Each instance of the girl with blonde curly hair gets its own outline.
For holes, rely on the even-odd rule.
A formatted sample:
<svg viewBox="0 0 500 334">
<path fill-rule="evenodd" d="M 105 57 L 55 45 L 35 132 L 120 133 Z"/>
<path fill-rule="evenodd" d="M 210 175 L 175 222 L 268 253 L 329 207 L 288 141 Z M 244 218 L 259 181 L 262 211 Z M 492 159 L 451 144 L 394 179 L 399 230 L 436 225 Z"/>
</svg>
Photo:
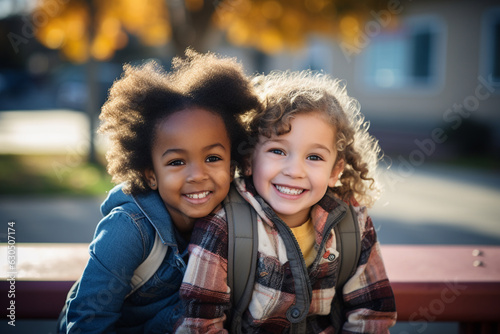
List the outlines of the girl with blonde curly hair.
<svg viewBox="0 0 500 334">
<path fill-rule="evenodd" d="M 347 94 L 345 87 L 338 81 L 325 74 L 304 72 L 278 72 L 254 77 L 254 84 L 262 104 L 262 108 L 251 111 L 242 118 L 249 134 L 249 141 L 244 148 L 247 158 L 242 177 L 234 181 L 237 190 L 257 213 L 258 255 L 251 299 L 235 328 L 231 292 L 227 284 L 227 249 L 223 243 L 227 240 L 227 224 L 223 210 L 196 223 L 189 250 L 197 256 L 190 259 L 180 293 L 185 305 L 185 313 L 178 332 L 208 332 L 232 328 L 232 332 L 271 333 L 386 333 L 396 320 L 394 296 L 384 268 L 374 227 L 366 209 L 376 199 L 378 188 L 374 177 L 380 151 L 377 141 L 367 132 L 368 126 L 359 110 L 359 104 Z M 354 215 L 353 224 L 359 225 L 360 255 L 356 260 L 356 266 L 343 286 L 339 282 L 339 267 L 346 254 L 341 254 L 341 236 L 337 236 L 335 227 L 349 211 Z M 196 275 L 204 271 L 209 276 L 201 279 Z M 207 237 L 209 231 L 214 238 Z"/>
</svg>

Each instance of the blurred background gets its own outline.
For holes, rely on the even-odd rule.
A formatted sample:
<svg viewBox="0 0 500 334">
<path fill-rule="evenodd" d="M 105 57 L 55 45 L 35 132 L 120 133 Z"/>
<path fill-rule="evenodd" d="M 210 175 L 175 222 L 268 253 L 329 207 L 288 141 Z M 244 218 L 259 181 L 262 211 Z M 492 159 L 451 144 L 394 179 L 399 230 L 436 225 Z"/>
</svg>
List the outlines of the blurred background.
<svg viewBox="0 0 500 334">
<path fill-rule="evenodd" d="M 382 244 L 465 244 L 500 245 L 500 6 L 497 1 L 435 0 L 359 0 L 209 0 L 107 0 L 0 0 L 0 218 L 5 227 L 0 232 L 0 241 L 5 242 L 8 221 L 16 221 L 17 242 L 89 242 L 100 216 L 99 205 L 112 185 L 105 169 L 106 139 L 95 135 L 100 109 L 114 80 L 120 76 L 123 63 L 140 64 L 152 58 L 169 68 L 172 57 L 182 55 L 188 45 L 201 52 L 210 51 L 235 57 L 242 62 L 248 74 L 282 70 L 312 69 L 328 73 L 343 80 L 349 94 L 357 99 L 374 135 L 378 138 L 385 155 L 380 167 L 380 180 L 386 190 L 371 212 Z M 410 333 L 416 329 L 410 327 L 394 331 Z"/>
</svg>

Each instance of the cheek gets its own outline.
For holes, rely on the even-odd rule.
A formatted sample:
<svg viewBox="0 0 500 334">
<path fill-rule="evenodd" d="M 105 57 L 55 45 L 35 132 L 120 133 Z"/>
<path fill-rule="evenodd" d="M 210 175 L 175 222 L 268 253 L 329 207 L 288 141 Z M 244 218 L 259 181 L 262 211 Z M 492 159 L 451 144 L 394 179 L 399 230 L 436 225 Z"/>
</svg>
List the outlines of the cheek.
<svg viewBox="0 0 500 334">
<path fill-rule="evenodd" d="M 228 183 L 229 184 L 231 180 L 231 165 L 229 164 L 225 164 L 225 165 L 215 169 L 211 171 L 210 176 L 220 184 L 224 183 Z"/>
<path fill-rule="evenodd" d="M 257 160 L 255 160 L 253 165 L 252 166 L 252 175 L 254 179 L 254 181 L 260 181 L 266 177 L 266 176 L 272 168 L 268 164 L 264 164 L 260 162 Z M 263 167 L 266 166 L 266 168 Z"/>
<path fill-rule="evenodd" d="M 221 183 L 227 183 L 229 186 L 229 184 L 231 180 L 231 173 L 229 169 L 226 172 L 226 170 L 218 172 L 216 176 L 215 176 L 220 184 Z"/>
<path fill-rule="evenodd" d="M 162 188 L 163 188 L 169 191 L 177 190 L 181 188 L 184 182 L 184 177 L 180 175 L 178 174 L 180 173 L 163 173 L 159 182 Z"/>
<path fill-rule="evenodd" d="M 311 173 L 311 176 L 315 185 L 320 189 L 326 191 L 329 185 L 330 187 L 332 182 L 331 175 L 331 169 L 323 169 L 325 170 L 314 172 L 316 173 Z"/>
</svg>

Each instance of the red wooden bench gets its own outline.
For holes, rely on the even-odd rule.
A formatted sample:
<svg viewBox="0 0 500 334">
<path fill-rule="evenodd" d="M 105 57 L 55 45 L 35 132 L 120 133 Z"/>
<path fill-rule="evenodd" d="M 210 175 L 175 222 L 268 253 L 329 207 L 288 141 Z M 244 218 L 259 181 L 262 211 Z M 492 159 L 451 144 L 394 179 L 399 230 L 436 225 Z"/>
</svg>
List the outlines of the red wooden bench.
<svg viewBox="0 0 500 334">
<path fill-rule="evenodd" d="M 500 333 L 500 246 L 458 246 L 414 245 L 382 245 L 382 251 L 385 265 L 395 294 L 399 321 L 406 321 L 415 326 L 416 330 L 422 332 L 428 322 L 460 322 L 460 333 Z M 68 291 L 74 282 L 80 275 L 88 258 L 87 244 L 41 244 L 16 244 L 15 249 L 17 257 L 13 274 L 9 267 L 7 245 L 0 246 L 0 262 L 2 266 L 0 288 L 1 309 L 9 315 L 10 301 L 15 301 L 15 319 L 57 319 Z M 13 290 L 16 296 L 9 297 Z"/>
</svg>

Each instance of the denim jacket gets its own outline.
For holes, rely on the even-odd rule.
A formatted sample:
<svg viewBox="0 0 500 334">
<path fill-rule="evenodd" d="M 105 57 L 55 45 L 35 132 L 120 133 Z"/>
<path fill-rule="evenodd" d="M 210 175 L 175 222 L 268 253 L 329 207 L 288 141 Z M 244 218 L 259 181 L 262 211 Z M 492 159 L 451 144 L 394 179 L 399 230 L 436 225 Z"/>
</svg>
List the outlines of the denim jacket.
<svg viewBox="0 0 500 334">
<path fill-rule="evenodd" d="M 175 228 L 160 196 L 155 190 L 142 195 L 134 196 L 123 194 L 122 185 L 118 185 L 110 191 L 109 195 L 100 207 L 104 217 L 99 223 L 89 249 L 90 257 L 78 286 L 70 294 L 66 303 L 66 312 L 58 326 L 63 330 L 67 327 L 67 333 L 165 333 L 172 332 L 174 324 L 180 316 L 182 311 L 178 292 L 186 267 L 187 250 L 183 241 L 184 247 L 179 247 L 177 240 L 182 240 Z M 126 299 L 126 295 L 131 291 L 130 283 L 134 271 L 148 256 L 153 246 L 156 231 L 168 249 L 162 264 L 152 278 Z"/>
</svg>

